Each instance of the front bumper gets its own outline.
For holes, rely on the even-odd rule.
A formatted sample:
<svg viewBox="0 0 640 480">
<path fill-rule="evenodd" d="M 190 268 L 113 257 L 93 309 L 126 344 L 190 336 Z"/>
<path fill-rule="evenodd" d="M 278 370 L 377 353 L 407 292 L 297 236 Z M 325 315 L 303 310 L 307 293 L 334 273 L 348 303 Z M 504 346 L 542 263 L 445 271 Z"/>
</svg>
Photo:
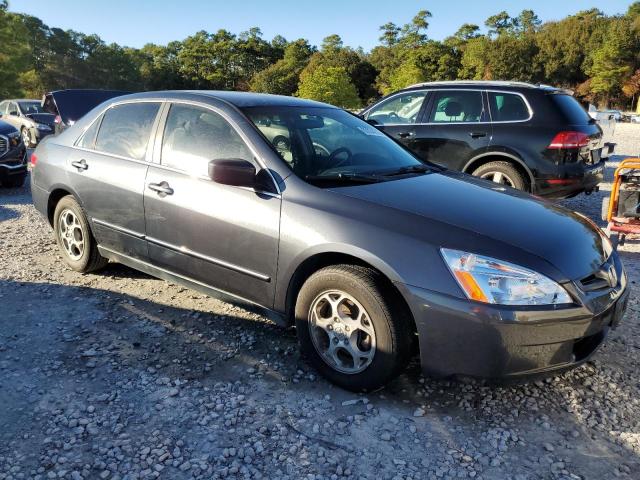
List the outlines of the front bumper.
<svg viewBox="0 0 640 480">
<path fill-rule="evenodd" d="M 407 301 L 415 319 L 419 340 L 421 363 L 425 373 L 435 377 L 464 376 L 497 379 L 528 376 L 573 367 L 589 359 L 606 337 L 610 329 L 618 326 L 625 310 L 628 296 L 626 278 L 619 260 L 620 280 L 617 286 L 604 292 L 594 292 L 582 295 L 583 306 L 563 308 L 515 307 L 484 304 L 405 285 L 398 285 Z"/>
<path fill-rule="evenodd" d="M 4 155 L 0 156 L 0 181 L 19 175 L 26 175 L 27 171 L 27 160 L 26 149 L 22 143 L 18 146 L 6 152 Z"/>
<path fill-rule="evenodd" d="M 582 192 L 592 192 L 604 179 L 605 160 L 602 160 L 593 165 L 587 165 L 581 162 L 559 166 L 558 173 L 551 178 L 536 178 L 534 192 L 537 195 L 548 198 L 565 198 L 574 196 Z"/>
</svg>

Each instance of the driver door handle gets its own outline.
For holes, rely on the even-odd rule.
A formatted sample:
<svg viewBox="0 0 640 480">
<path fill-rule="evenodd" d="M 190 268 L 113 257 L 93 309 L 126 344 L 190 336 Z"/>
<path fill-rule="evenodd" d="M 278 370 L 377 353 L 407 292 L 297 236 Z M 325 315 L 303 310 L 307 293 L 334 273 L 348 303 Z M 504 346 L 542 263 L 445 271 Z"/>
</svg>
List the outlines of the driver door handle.
<svg viewBox="0 0 640 480">
<path fill-rule="evenodd" d="M 409 138 L 414 136 L 416 134 L 413 132 L 400 132 L 402 133 L 398 133 L 398 137 L 404 139 Z"/>
<path fill-rule="evenodd" d="M 152 183 L 148 184 L 148 188 L 153 191 L 157 192 L 159 196 L 173 195 L 174 191 L 169 185 L 166 181 L 164 181 L 160 183 Z"/>
<path fill-rule="evenodd" d="M 484 132 L 470 132 L 469 135 L 473 138 L 477 138 L 486 137 L 488 133 Z"/>
<path fill-rule="evenodd" d="M 88 165 L 85 159 L 81 159 L 80 161 L 75 161 L 71 162 L 71 165 L 80 171 L 83 171 L 88 169 Z"/>
</svg>

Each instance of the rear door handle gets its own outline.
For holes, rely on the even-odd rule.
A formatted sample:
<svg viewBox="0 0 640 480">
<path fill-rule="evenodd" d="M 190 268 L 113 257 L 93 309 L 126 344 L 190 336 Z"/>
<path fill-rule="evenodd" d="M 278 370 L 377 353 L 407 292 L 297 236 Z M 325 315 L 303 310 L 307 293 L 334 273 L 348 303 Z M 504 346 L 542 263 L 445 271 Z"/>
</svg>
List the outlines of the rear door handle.
<svg viewBox="0 0 640 480">
<path fill-rule="evenodd" d="M 477 138 L 486 137 L 487 133 L 485 132 L 472 132 L 468 134 L 473 138 Z"/>
<path fill-rule="evenodd" d="M 83 159 L 79 161 L 75 161 L 71 162 L 71 165 L 76 168 L 80 171 L 86 170 L 88 169 L 88 165 L 86 161 L 86 160 Z"/>
<path fill-rule="evenodd" d="M 161 197 L 168 195 L 173 195 L 174 191 L 169 185 L 166 181 L 164 181 L 160 183 L 152 183 L 148 184 L 148 188 L 153 191 L 157 192 Z"/>
<path fill-rule="evenodd" d="M 398 137 L 404 139 L 409 138 L 414 136 L 416 134 L 413 132 L 400 132 L 402 133 L 398 133 Z"/>
</svg>

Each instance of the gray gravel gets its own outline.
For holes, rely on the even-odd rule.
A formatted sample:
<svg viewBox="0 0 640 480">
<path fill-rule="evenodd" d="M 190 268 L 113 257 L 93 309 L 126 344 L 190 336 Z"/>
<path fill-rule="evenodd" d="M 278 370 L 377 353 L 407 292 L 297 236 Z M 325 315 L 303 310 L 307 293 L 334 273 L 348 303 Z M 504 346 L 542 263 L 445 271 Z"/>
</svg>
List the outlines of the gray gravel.
<svg viewBox="0 0 640 480">
<path fill-rule="evenodd" d="M 351 395 L 322 380 L 299 356 L 294 331 L 279 328 L 260 316 L 115 264 L 97 274 L 83 276 L 64 268 L 47 227 L 30 204 L 29 189 L 0 190 L 0 479 L 131 479 L 154 478 L 181 479 L 249 478 L 308 479 L 407 479 L 430 478 L 524 479 L 638 478 L 640 470 L 640 322 L 637 283 L 640 278 L 639 242 L 630 241 L 621 249 L 633 290 L 626 319 L 589 363 L 570 372 L 525 385 L 497 386 L 425 379 L 415 364 L 386 390 L 366 396 Z M 561 202 L 598 220 L 603 192 Z M 626 139 L 619 151 L 636 148 Z M 626 136 L 637 141 L 640 129 Z"/>
</svg>

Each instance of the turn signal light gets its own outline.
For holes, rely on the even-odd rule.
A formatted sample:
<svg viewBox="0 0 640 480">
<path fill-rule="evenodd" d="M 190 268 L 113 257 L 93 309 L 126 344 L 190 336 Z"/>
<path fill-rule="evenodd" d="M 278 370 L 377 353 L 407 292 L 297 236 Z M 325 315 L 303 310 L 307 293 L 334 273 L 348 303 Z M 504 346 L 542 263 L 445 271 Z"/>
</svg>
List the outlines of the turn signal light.
<svg viewBox="0 0 640 480">
<path fill-rule="evenodd" d="M 589 144 L 589 136 L 585 133 L 574 131 L 562 131 L 555 136 L 547 148 L 550 149 L 566 149 L 581 148 Z"/>
</svg>

